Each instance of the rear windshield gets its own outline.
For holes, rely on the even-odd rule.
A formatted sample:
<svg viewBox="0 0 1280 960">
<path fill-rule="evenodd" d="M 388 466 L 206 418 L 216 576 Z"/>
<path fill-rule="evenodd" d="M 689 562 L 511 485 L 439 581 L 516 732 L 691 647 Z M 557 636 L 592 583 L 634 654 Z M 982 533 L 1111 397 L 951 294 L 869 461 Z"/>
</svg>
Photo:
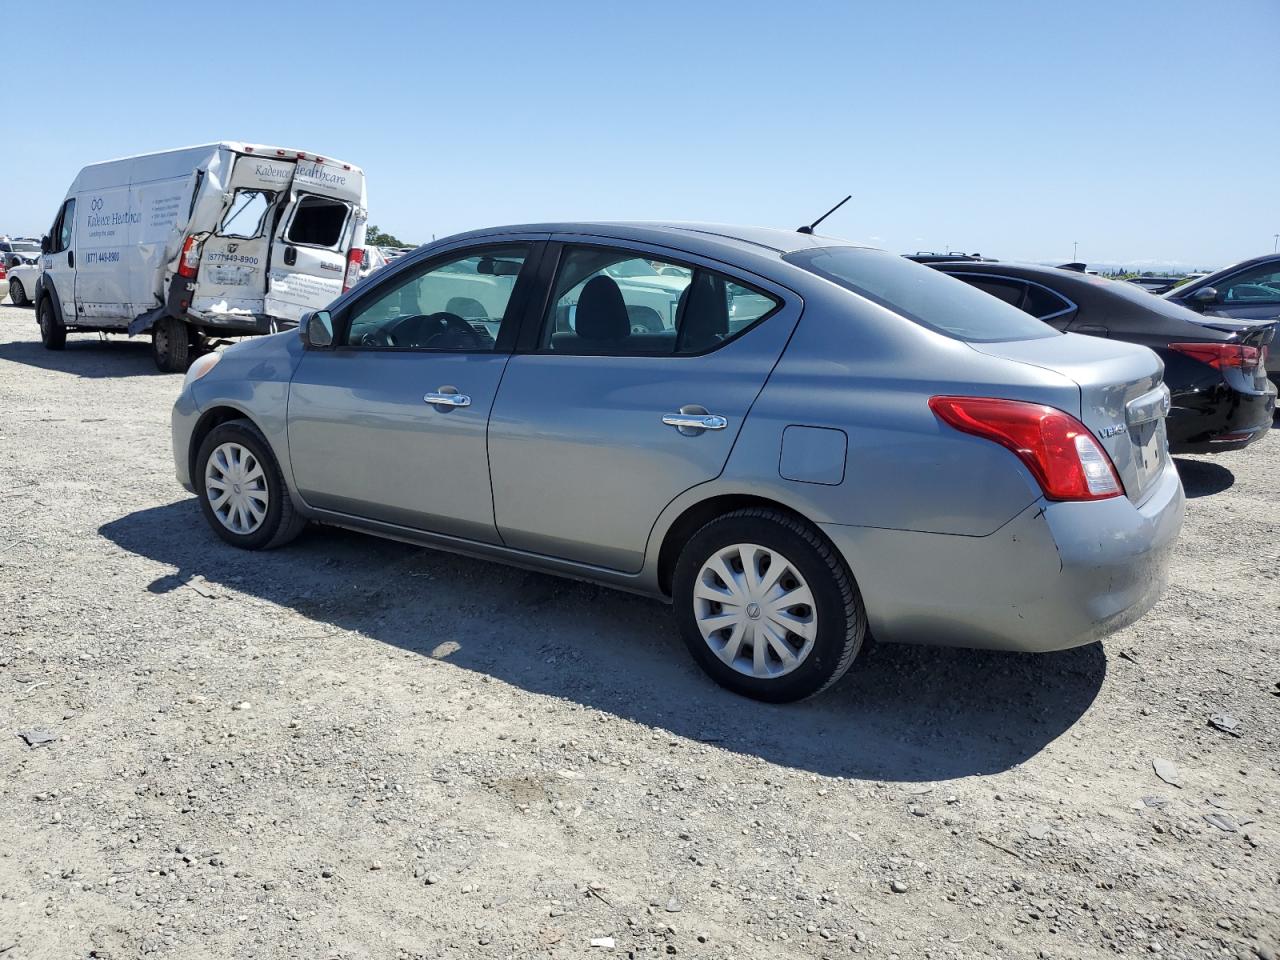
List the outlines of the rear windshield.
<svg viewBox="0 0 1280 960">
<path fill-rule="evenodd" d="M 863 248 L 838 246 L 793 252 L 784 256 L 785 260 L 839 285 L 924 327 L 963 341 L 984 342 L 1036 339 L 1060 335 L 1057 331 L 1022 311 L 945 274 L 885 251 Z"/>
</svg>

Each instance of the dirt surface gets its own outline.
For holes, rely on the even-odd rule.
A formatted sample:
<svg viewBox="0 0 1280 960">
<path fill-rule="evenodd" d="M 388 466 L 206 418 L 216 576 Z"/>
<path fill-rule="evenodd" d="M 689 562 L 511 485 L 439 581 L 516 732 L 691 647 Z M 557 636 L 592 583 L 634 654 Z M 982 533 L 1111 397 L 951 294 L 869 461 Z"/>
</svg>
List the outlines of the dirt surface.
<svg viewBox="0 0 1280 960">
<path fill-rule="evenodd" d="M 694 957 L 1272 957 L 1280 944 L 1280 510 L 1280 429 L 1248 451 L 1179 462 L 1191 500 L 1168 594 L 1144 620 L 1101 644 L 1041 657 L 884 646 L 872 648 L 833 692 L 800 706 L 772 707 L 736 698 L 707 682 L 685 654 L 665 606 L 629 595 L 316 527 L 288 549 L 241 554 L 217 540 L 173 478 L 167 417 L 181 378 L 155 373 L 146 343 L 73 336 L 62 354 L 42 350 L 31 310 L 0 310 L 0 958 L 205 957 L 387 958 L 674 955 Z"/>
</svg>

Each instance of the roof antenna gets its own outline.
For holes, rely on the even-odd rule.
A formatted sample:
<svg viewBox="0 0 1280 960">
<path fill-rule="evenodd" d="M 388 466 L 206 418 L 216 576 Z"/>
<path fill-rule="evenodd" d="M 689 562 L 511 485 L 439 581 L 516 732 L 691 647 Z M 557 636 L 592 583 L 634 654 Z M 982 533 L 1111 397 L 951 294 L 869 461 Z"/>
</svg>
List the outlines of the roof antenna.
<svg viewBox="0 0 1280 960">
<path fill-rule="evenodd" d="M 848 195 L 842 200 L 821 216 L 810 225 L 798 227 L 797 232 L 803 234 L 813 234 L 815 228 L 837 210 L 851 199 L 852 195 Z"/>
</svg>

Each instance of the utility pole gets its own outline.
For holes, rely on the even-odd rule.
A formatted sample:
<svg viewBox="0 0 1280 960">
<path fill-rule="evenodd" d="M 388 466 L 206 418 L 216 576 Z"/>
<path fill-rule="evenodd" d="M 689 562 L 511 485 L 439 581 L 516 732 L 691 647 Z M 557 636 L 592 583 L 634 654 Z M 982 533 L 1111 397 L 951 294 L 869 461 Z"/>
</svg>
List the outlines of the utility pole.
<svg viewBox="0 0 1280 960">
<path fill-rule="evenodd" d="M 1274 240 L 1273 247 L 1273 252 L 1280 252 L 1280 233 L 1278 233 L 1273 235 Z"/>
<path fill-rule="evenodd" d="M 1078 241 L 1073 241 L 1073 255 L 1072 259 L 1074 263 L 1078 261 L 1078 255 L 1077 251 L 1078 245 Z"/>
</svg>

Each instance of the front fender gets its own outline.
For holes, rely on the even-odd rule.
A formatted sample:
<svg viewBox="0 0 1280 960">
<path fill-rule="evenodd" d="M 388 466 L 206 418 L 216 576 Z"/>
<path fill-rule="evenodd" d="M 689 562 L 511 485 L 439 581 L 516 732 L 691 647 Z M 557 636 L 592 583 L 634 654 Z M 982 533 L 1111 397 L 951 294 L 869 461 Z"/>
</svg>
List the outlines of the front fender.
<svg viewBox="0 0 1280 960">
<path fill-rule="evenodd" d="M 65 317 L 55 285 L 47 273 L 42 273 L 37 280 L 35 293 L 32 299 L 38 310 L 39 303 L 42 296 L 48 296 L 51 301 L 58 320 L 65 326 Z"/>
</svg>

